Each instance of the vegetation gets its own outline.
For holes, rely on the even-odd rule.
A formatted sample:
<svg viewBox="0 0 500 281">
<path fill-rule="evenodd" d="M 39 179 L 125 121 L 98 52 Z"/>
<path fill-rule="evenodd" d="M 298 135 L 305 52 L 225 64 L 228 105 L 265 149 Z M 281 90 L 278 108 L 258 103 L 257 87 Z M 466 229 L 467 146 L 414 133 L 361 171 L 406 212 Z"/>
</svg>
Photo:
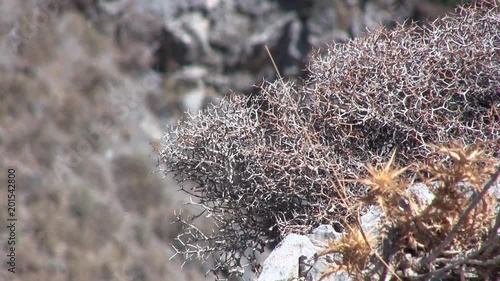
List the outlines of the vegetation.
<svg viewBox="0 0 500 281">
<path fill-rule="evenodd" d="M 194 199 L 191 203 L 202 210 L 192 218 L 178 217 L 186 229 L 178 238 L 177 252 L 188 259 L 216 256 L 222 261 L 215 269 L 239 274 L 245 260 L 255 266 L 256 255 L 291 232 L 304 234 L 320 224 L 331 224 L 352 234 L 329 250 L 344 252 L 343 264 L 358 277 L 370 270 L 383 275 L 385 270 L 369 268 L 366 264 L 354 264 L 351 255 L 376 255 L 391 273 L 414 278 L 426 278 L 433 274 L 469 274 L 469 269 L 474 268 L 474 275 L 495 278 L 493 273 L 498 266 L 498 248 L 482 248 L 498 240 L 498 223 L 494 222 L 494 204 L 485 193 L 493 173 L 492 159 L 498 159 L 500 150 L 500 94 L 500 21 L 497 2 L 491 1 L 459 9 L 456 15 L 443 18 L 423 27 L 412 24 L 389 31 L 382 29 L 344 44 L 334 44 L 312 56 L 309 68 L 309 78 L 302 83 L 288 82 L 282 79 L 263 85 L 259 95 L 248 97 L 233 96 L 204 111 L 194 114 L 170 129 L 163 139 L 163 149 L 160 153 L 160 167 L 166 174 L 172 173 Z M 399 233 L 397 251 L 388 253 L 345 246 L 367 240 L 356 225 L 358 214 L 369 204 L 379 205 L 387 214 L 386 234 Z M 429 204 L 416 203 L 414 198 L 403 195 L 411 178 L 428 186 L 436 199 Z M 199 230 L 193 222 L 202 216 L 215 220 L 216 230 L 210 233 Z M 386 168 L 379 169 L 364 165 L 384 162 L 389 159 Z M 403 262 L 416 262 L 416 266 L 408 266 L 413 272 L 403 271 Z M 399 157 L 390 154 L 397 148 Z M 354 262 L 371 260 L 365 257 Z"/>
<path fill-rule="evenodd" d="M 478 144 L 466 147 L 456 143 L 448 147 L 431 146 L 435 150 L 425 162 L 400 169 L 393 167 L 394 155 L 384 168 L 374 168 L 368 165 L 369 177 L 357 180 L 369 186 L 369 191 L 361 200 L 361 205 L 367 206 L 376 205 L 382 209 L 384 221 L 379 231 L 381 235 L 377 239 L 364 232 L 359 221 L 351 226 L 348 233 L 339 241 L 332 242 L 319 256 L 335 253 L 340 255 L 324 274 L 324 278 L 337 270 L 345 270 L 357 280 L 365 280 L 369 276 L 377 276 L 380 280 L 389 273 L 399 280 L 404 277 L 414 280 L 445 277 L 455 279 L 463 277 L 485 280 L 497 280 L 500 276 L 499 266 L 500 248 L 499 240 L 500 218 L 493 193 L 488 191 L 499 179 L 500 165 L 494 169 L 498 161 L 486 155 Z M 409 167 L 424 185 L 417 188 L 429 191 L 432 197 L 427 200 L 410 191 L 412 182 L 400 180 L 399 174 Z M 439 161 L 441 153 L 446 159 L 445 164 Z M 370 258 L 376 258 L 374 263 L 370 263 Z M 387 247 L 390 243 L 394 247 Z"/>
</svg>

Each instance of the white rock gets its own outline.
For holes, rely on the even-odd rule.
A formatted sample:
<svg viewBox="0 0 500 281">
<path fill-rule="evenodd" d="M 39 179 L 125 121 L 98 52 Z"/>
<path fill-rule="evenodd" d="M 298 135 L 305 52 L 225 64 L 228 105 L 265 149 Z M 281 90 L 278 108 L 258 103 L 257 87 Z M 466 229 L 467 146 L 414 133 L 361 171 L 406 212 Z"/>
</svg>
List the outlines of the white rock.
<svg viewBox="0 0 500 281">
<path fill-rule="evenodd" d="M 305 236 L 294 234 L 290 234 L 281 242 L 265 261 L 263 265 L 263 269 L 257 281 L 268 281 L 289 280 L 294 278 L 298 278 L 299 268 L 299 257 L 304 256 L 308 259 L 314 256 L 315 253 L 314 246 L 309 239 Z"/>
</svg>

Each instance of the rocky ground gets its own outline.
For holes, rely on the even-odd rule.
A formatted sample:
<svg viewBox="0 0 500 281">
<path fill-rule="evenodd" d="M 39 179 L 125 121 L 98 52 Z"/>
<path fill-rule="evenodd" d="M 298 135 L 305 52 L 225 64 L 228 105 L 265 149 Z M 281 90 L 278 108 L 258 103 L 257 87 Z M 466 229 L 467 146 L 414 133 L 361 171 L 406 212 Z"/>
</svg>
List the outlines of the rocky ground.
<svg viewBox="0 0 500 281">
<path fill-rule="evenodd" d="M 274 79 L 276 75 L 264 46 L 268 46 L 281 74 L 288 78 L 305 77 L 307 58 L 312 48 L 320 48 L 329 42 L 347 40 L 382 25 L 390 27 L 409 18 L 417 19 L 432 18 L 450 9 L 420 1 L 407 0 L 341 1 L 314 0 L 306 1 L 211 0 L 204 1 L 131 0 L 26 0 L 0 2 L 0 180 L 0 221 L 7 222 L 7 168 L 16 169 L 16 274 L 9 273 L 5 265 L 8 257 L 2 254 L 0 280 L 203 280 L 210 264 L 187 263 L 181 271 L 181 257 L 169 259 L 174 253 L 170 245 L 181 229 L 170 222 L 175 220 L 174 210 L 188 214 L 181 204 L 186 198 L 171 179 L 154 174 L 156 157 L 152 150 L 158 145 L 165 124 L 174 122 L 187 110 L 197 110 L 231 92 L 252 93 L 263 79 Z M 0 234 L 3 249 L 10 232 L 2 226 Z"/>
</svg>

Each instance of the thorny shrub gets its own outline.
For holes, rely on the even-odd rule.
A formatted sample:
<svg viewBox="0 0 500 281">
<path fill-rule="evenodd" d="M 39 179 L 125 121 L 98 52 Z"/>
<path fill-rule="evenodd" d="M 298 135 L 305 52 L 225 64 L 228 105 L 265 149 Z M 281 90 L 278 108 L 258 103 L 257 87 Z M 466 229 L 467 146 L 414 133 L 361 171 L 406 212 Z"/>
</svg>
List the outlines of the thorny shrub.
<svg viewBox="0 0 500 281">
<path fill-rule="evenodd" d="M 453 140 L 468 144 L 485 141 L 498 158 L 500 149 L 500 33 L 500 19 L 497 2 L 486 2 L 458 10 L 456 15 L 445 17 L 422 27 L 414 24 L 399 26 L 391 31 L 382 29 L 344 44 L 334 44 L 311 57 L 308 79 L 299 84 L 279 80 L 262 86 L 260 94 L 248 97 L 233 96 L 199 113 L 192 114 L 175 126 L 164 136 L 159 165 L 164 173 L 172 173 L 182 185 L 182 189 L 196 199 L 192 203 L 201 208 L 201 214 L 193 218 L 178 217 L 186 226 L 184 233 L 179 236 L 178 252 L 186 257 L 205 259 L 217 253 L 221 261 L 215 268 L 237 270 L 243 263 L 242 256 L 255 263 L 255 253 L 261 252 L 268 243 L 275 243 L 288 233 L 306 233 L 320 224 L 331 224 L 341 227 L 354 218 L 352 208 L 367 191 L 367 187 L 359 182 L 341 183 L 343 179 L 354 179 L 366 176 L 365 163 L 382 163 L 395 148 L 399 149 L 398 165 L 404 166 L 426 159 L 432 153 L 426 143 L 443 144 Z M 201 233 L 192 221 L 197 217 L 212 217 L 218 229 L 212 233 Z"/>
</svg>

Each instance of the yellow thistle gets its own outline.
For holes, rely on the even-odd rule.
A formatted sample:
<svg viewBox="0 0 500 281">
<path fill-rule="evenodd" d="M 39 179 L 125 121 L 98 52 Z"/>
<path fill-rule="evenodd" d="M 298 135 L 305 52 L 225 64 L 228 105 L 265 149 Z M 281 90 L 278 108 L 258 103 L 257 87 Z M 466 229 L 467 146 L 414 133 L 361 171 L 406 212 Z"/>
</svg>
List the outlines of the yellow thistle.
<svg viewBox="0 0 500 281">
<path fill-rule="evenodd" d="M 401 185 L 397 179 L 400 175 L 408 169 L 408 167 L 405 167 L 398 170 L 391 168 L 395 158 L 395 151 L 394 151 L 389 161 L 383 169 L 378 169 L 368 164 L 367 169 L 370 176 L 369 178 L 360 180 L 358 181 L 369 186 L 372 188 L 372 192 L 381 194 L 398 192 L 405 185 Z"/>
<path fill-rule="evenodd" d="M 466 181 L 478 187 L 480 187 L 487 179 L 492 170 L 487 168 L 483 169 L 482 164 L 486 167 L 492 166 L 489 158 L 484 156 L 485 151 L 479 148 L 485 143 L 477 143 L 467 147 L 457 142 L 452 142 L 451 147 L 446 147 L 429 144 L 429 147 L 433 148 L 438 152 L 445 154 L 453 160 L 453 164 L 450 166 L 432 164 L 422 166 L 434 177 L 431 179 L 441 180 L 448 184 L 454 184 L 461 181 Z"/>
<path fill-rule="evenodd" d="M 370 204 L 377 203 L 386 213 L 389 206 L 399 206 L 399 198 L 401 198 L 403 191 L 408 185 L 399 181 L 398 177 L 410 167 L 406 167 L 399 169 L 392 167 L 395 157 L 395 151 L 394 151 L 388 163 L 382 169 L 373 167 L 369 163 L 367 166 L 367 170 L 369 174 L 367 178 L 355 180 L 372 188 L 371 189 L 364 201 Z"/>
<path fill-rule="evenodd" d="M 317 255 L 322 256 L 330 254 L 340 254 L 340 260 L 330 265 L 326 271 L 322 273 L 320 280 L 340 270 L 343 270 L 353 276 L 359 276 L 367 265 L 371 255 L 371 250 L 375 245 L 375 240 L 373 236 L 365 234 L 367 241 L 359 229 L 354 229 L 350 228 L 347 234 L 338 241 L 331 242 L 324 251 L 322 251 Z"/>
</svg>

